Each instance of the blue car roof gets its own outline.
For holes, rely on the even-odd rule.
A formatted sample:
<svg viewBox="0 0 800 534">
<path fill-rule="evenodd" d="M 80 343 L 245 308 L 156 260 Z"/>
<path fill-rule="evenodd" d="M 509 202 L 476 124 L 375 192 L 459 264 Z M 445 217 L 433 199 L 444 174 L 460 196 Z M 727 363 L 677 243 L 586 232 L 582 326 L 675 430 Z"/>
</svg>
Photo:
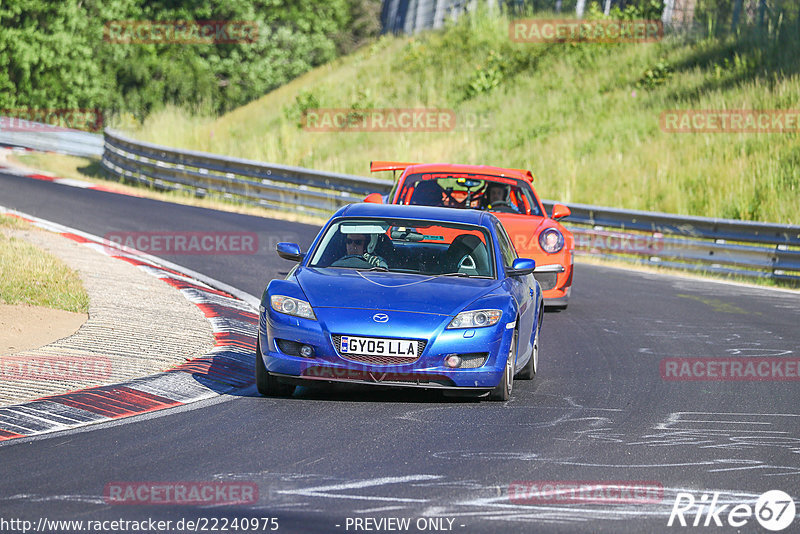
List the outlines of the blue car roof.
<svg viewBox="0 0 800 534">
<path fill-rule="evenodd" d="M 363 203 L 346 205 L 335 213 L 335 217 L 342 216 L 385 217 L 421 219 L 457 223 L 479 225 L 485 225 L 489 219 L 485 212 L 468 209 L 459 209 L 443 207 L 395 205 L 391 204 Z"/>
</svg>

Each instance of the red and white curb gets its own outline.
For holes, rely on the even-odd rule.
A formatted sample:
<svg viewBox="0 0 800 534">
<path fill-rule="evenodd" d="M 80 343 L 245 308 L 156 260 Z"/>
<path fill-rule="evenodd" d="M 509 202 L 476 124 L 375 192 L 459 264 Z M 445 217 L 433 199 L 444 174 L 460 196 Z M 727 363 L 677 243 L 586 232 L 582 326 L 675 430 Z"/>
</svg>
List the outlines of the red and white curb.
<svg viewBox="0 0 800 534">
<path fill-rule="evenodd" d="M 9 174 L 68 186 L 120 194 L 124 194 L 116 189 L 81 180 L 66 178 L 61 178 L 47 174 L 35 173 L 12 166 L 4 165 L 0 165 L 0 172 Z"/>
<path fill-rule="evenodd" d="M 118 259 L 129 262 L 178 289 L 187 299 L 199 307 L 211 324 L 216 345 L 207 353 L 161 373 L 113 385 L 93 387 L 68 393 L 50 396 L 17 405 L 0 407 L 0 441 L 49 433 L 132 416 L 204 400 L 254 384 L 255 346 L 258 322 L 258 299 L 218 281 L 158 258 L 116 245 L 99 237 L 0 206 L 0 213 L 18 217 L 44 229 L 54 232 Z"/>
</svg>

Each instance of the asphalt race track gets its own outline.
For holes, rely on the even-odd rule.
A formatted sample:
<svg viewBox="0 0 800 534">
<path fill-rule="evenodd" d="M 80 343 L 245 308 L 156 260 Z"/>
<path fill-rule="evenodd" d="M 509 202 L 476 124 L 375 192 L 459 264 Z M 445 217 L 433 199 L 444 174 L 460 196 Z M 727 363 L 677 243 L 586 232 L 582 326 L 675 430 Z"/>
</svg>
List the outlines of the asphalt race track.
<svg viewBox="0 0 800 534">
<path fill-rule="evenodd" d="M 544 316 L 539 374 L 533 382 L 517 381 L 510 403 L 450 399 L 428 392 L 302 388 L 290 399 L 262 399 L 252 387 L 233 395 L 183 408 L 38 438 L 10 441 L 0 446 L 0 517 L 29 520 L 153 520 L 277 518 L 278 532 L 324 532 L 389 531 L 403 523 L 378 523 L 383 518 L 411 518 L 407 531 L 504 532 L 663 532 L 696 529 L 667 526 L 678 492 L 689 493 L 707 508 L 716 491 L 717 505 L 729 505 L 718 517 L 725 526 L 714 532 L 764 532 L 753 515 L 738 529 L 729 525 L 729 511 L 738 503 L 752 504 L 766 490 L 783 490 L 800 503 L 800 383 L 788 365 L 784 379 L 695 381 L 662 379 L 664 358 L 727 358 L 746 361 L 797 362 L 800 343 L 800 298 L 796 294 L 579 264 L 569 310 Z M 295 241 L 307 248 L 317 231 L 315 227 L 76 188 L 9 175 L 0 175 L 0 205 L 103 236 L 109 232 L 156 231 L 247 231 L 259 234 L 259 253 L 254 255 L 173 255 L 166 258 L 259 297 L 270 278 L 283 276 L 292 265 L 272 252 L 277 241 Z M 205 481 L 253 483 L 258 487 L 258 502 L 234 506 L 116 505 L 104 501 L 104 488 L 112 482 Z M 547 483 L 606 483 L 659 489 L 648 498 L 541 499 L 529 490 Z M 697 504 L 683 515 L 690 526 L 697 515 Z M 699 525 L 716 523 L 701 511 Z M 786 531 L 800 532 L 800 517 Z"/>
</svg>

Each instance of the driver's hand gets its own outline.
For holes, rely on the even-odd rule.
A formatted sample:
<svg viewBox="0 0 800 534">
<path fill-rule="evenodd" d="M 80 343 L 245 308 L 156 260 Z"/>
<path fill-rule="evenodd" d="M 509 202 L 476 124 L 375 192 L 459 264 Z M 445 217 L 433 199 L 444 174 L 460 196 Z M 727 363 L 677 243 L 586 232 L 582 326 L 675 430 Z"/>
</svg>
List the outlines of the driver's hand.
<svg viewBox="0 0 800 534">
<path fill-rule="evenodd" d="M 364 260 L 370 264 L 376 267 L 380 267 L 388 269 L 388 264 L 385 259 L 380 256 L 376 255 L 372 255 L 366 252 L 363 256 Z"/>
</svg>

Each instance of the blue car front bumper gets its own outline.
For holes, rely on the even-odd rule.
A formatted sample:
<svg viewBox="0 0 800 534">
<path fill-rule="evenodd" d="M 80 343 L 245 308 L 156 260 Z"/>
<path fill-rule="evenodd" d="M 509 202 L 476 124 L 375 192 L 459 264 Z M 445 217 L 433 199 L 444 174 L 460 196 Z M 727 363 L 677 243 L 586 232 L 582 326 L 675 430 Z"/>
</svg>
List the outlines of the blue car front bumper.
<svg viewBox="0 0 800 534">
<path fill-rule="evenodd" d="M 259 326 L 259 343 L 266 370 L 276 377 L 369 384 L 374 385 L 488 391 L 495 387 L 501 379 L 514 330 L 506 327 L 510 321 L 504 316 L 495 326 L 472 329 L 445 329 L 452 317 L 438 314 L 341 308 L 314 308 L 318 320 L 294 317 L 268 309 L 261 311 Z M 417 359 L 411 363 L 399 359 L 345 355 L 340 352 L 336 335 L 410 340 L 420 342 L 418 346 L 424 345 Z M 462 367 L 452 368 L 445 365 L 445 358 L 453 353 L 462 357 Z M 299 355 L 298 348 L 303 345 L 311 346 L 313 354 L 310 358 Z M 372 317 L 378 312 L 390 315 L 386 323 L 376 323 Z"/>
</svg>

